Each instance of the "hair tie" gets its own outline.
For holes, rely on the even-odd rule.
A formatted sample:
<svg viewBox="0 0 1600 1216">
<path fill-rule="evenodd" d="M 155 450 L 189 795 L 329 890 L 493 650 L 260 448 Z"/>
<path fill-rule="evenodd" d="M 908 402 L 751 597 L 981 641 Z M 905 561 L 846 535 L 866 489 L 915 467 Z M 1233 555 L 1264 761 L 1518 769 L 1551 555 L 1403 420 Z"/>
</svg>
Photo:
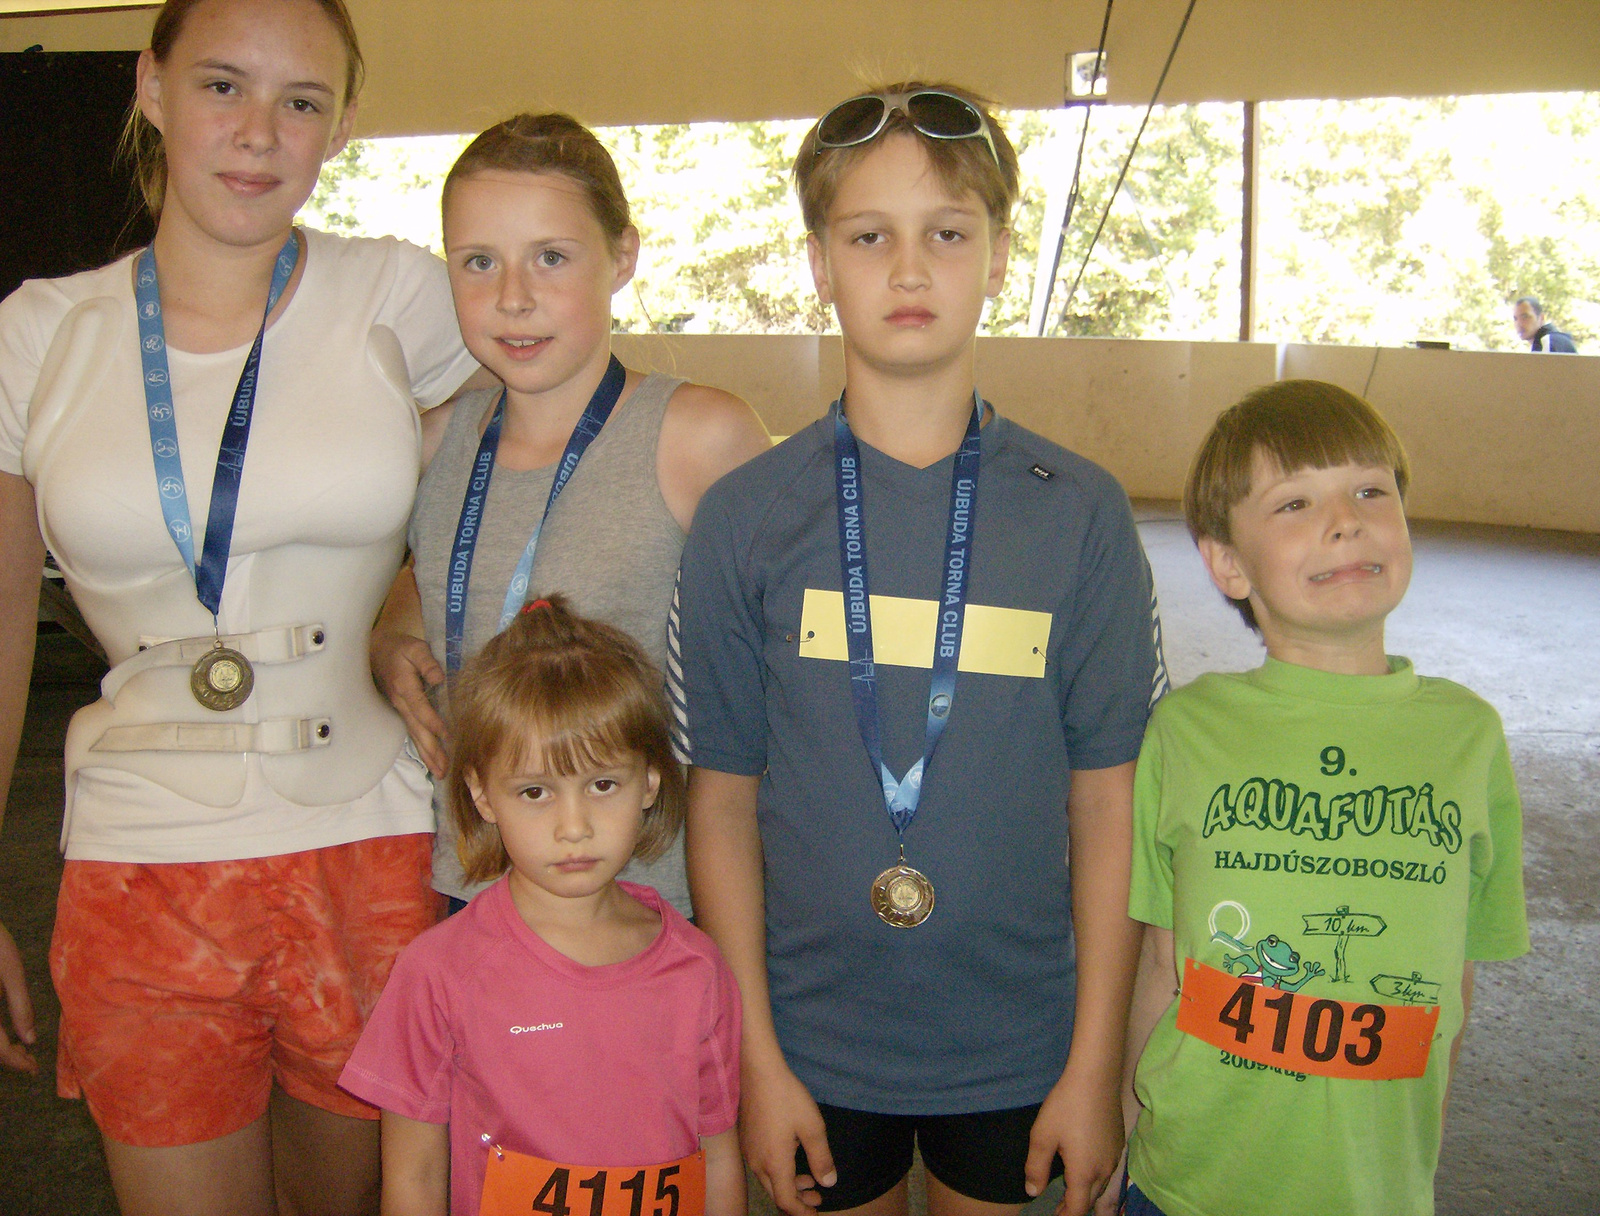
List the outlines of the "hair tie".
<svg viewBox="0 0 1600 1216">
<path fill-rule="evenodd" d="M 552 608 L 553 606 L 549 600 L 540 598 L 530 602 L 524 606 L 520 611 L 524 614 L 528 613 L 540 608 Z"/>
</svg>

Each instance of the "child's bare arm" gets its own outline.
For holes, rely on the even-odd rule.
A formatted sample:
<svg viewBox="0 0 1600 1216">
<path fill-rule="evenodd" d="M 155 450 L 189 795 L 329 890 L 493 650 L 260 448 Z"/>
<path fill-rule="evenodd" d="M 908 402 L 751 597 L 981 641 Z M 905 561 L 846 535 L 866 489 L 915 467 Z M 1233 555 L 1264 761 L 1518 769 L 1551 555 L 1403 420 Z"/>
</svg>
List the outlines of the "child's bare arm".
<svg viewBox="0 0 1600 1216">
<path fill-rule="evenodd" d="M 1111 1182 L 1124 1142 L 1120 1104 L 1122 1061 L 1131 993 L 1139 955 L 1141 927 L 1127 916 L 1132 847 L 1133 762 L 1111 768 L 1073 771 L 1068 803 L 1073 925 L 1077 944 L 1077 989 L 1072 1045 L 1065 1071 L 1045 1101 L 1033 1127 L 1025 1173 L 1029 1194 L 1038 1194 L 1046 1184 L 1051 1157 L 1059 1152 L 1064 1163 L 1066 1190 L 1059 1214 L 1081 1216 Z"/>
<path fill-rule="evenodd" d="M 702 1148 L 705 1154 L 706 1180 L 706 1199 L 705 1216 L 744 1216 L 747 1210 L 744 1165 L 738 1142 L 738 1128 L 731 1128 L 725 1132 L 702 1139 Z"/>
<path fill-rule="evenodd" d="M 0 1007 L 7 1010 L 16 1035 L 15 1043 L 7 1032 L 4 1021 L 0 1017 L 0 1064 L 36 1076 L 39 1065 L 27 1048 L 36 1041 L 35 1019 L 20 953 L 8 931 L 0 923 L 0 999 Z"/>
<path fill-rule="evenodd" d="M 384 1109 L 381 1116 L 382 1183 L 381 1216 L 448 1216 L 450 1195 L 449 1125 L 416 1121 Z"/>
<path fill-rule="evenodd" d="M 1176 994 L 1173 935 L 1172 931 L 1147 924 L 1143 928 L 1143 937 L 1129 1016 L 1123 1064 L 1122 1107 L 1125 1137 L 1130 1137 L 1142 1109 L 1133 1090 L 1136 1067 L 1151 1033 Z M 1119 1168 L 1093 1209 L 1095 1216 L 1117 1216 L 1119 1195 L 1118 1177 L 1126 1167 L 1126 1150 Z"/>
<path fill-rule="evenodd" d="M 705 385 L 683 384 L 673 393 L 663 420 L 658 447 L 657 472 L 664 501 L 682 528 L 688 532 L 702 494 L 722 476 L 771 446 L 771 437 L 750 405 L 732 394 Z"/>
<path fill-rule="evenodd" d="M 804 1145 L 810 1165 L 830 1186 L 835 1182 L 822 1119 L 814 1100 L 786 1065 L 773 1025 L 765 960 L 763 856 L 755 812 L 759 777 L 735 775 L 695 767 L 691 770 L 686 835 L 688 868 L 697 922 L 715 940 L 739 983 L 743 1008 L 741 1133 L 751 1168 L 780 1209 L 794 1216 L 805 1216 L 821 1201 L 808 1175 L 795 1176 L 795 1147 Z"/>
<path fill-rule="evenodd" d="M 5 803 L 25 717 L 37 629 L 37 608 L 45 551 L 40 533 L 33 488 L 22 476 L 0 472 L 0 823 L 4 820 Z M 9 933 L 0 924 L 0 1066 L 34 1074 L 39 1065 L 27 1048 L 37 1041 L 34 1013 L 20 956 Z M 6 1011 L 16 1039 L 6 1031 Z"/>
<path fill-rule="evenodd" d="M 1452 1043 L 1450 1058 L 1450 1072 L 1445 1095 L 1445 1101 L 1441 1113 L 1441 1125 L 1448 1110 L 1449 1090 L 1453 1080 L 1472 1004 L 1475 980 L 1474 963 L 1470 960 L 1465 960 L 1461 984 L 1462 1014 L 1462 1025 Z"/>
<path fill-rule="evenodd" d="M 1154 1028 L 1171 1005 L 1177 993 L 1174 938 L 1171 930 L 1145 924 L 1128 1025 L 1123 1068 L 1123 1110 L 1126 1133 L 1131 1135 L 1141 1108 L 1134 1093 L 1134 1080 L 1136 1066 Z"/>
</svg>

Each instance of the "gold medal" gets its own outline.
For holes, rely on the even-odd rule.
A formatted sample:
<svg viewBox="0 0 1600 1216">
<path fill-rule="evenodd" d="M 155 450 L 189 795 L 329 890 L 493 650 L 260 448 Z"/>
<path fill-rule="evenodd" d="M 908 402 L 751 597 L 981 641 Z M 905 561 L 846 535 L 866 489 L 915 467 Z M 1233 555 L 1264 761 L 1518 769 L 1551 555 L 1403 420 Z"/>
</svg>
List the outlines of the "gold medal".
<svg viewBox="0 0 1600 1216">
<path fill-rule="evenodd" d="M 871 895 L 873 908 L 879 918 L 892 927 L 901 928 L 914 927 L 924 922 L 933 910 L 935 899 L 933 886 L 926 876 L 902 861 L 880 873 L 873 882 Z"/>
<path fill-rule="evenodd" d="M 204 707 L 219 712 L 235 709 L 248 699 L 253 689 L 253 670 L 247 658 L 238 651 L 222 645 L 221 641 L 198 660 L 191 670 L 191 690 L 196 700 Z"/>
</svg>

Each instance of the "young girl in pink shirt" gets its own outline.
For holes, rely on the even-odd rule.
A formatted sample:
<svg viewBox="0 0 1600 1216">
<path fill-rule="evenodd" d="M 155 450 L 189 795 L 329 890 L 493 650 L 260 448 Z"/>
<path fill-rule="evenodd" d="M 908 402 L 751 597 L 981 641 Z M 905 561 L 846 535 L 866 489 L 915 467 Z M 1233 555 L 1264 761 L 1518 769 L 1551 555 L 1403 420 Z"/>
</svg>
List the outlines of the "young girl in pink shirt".
<svg viewBox="0 0 1600 1216">
<path fill-rule="evenodd" d="M 631 638 L 611 626 L 576 617 L 559 597 L 535 600 L 463 670 L 451 693 L 454 743 L 449 792 L 468 878 L 502 878 L 460 913 L 427 932 L 403 952 L 340 1083 L 382 1109 L 383 1209 L 387 1213 L 605 1212 L 650 1209 L 674 1216 L 720 1216 L 745 1211 L 744 1176 L 737 1140 L 740 1004 L 733 976 L 713 944 L 650 888 L 615 880 L 630 859 L 656 856 L 676 834 L 684 812 L 684 781 L 672 754 L 661 677 Z"/>
</svg>

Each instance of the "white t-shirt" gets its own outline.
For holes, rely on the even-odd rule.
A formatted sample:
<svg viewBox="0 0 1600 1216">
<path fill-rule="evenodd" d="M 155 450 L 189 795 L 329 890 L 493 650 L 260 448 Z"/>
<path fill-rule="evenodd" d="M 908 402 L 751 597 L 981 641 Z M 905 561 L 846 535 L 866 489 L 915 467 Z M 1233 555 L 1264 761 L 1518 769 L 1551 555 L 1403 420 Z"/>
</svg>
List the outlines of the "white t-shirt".
<svg viewBox="0 0 1600 1216">
<path fill-rule="evenodd" d="M 267 334 L 219 624 L 224 635 L 302 620 L 328 621 L 329 644 L 311 663 L 257 669 L 257 691 L 243 713 L 270 713 L 274 697 L 316 701 L 335 721 L 370 722 L 380 713 L 365 668 L 365 635 L 399 559 L 420 465 L 416 403 L 431 407 L 451 394 L 477 366 L 460 341 L 443 263 L 422 249 L 391 239 L 347 239 L 305 229 L 305 270 L 294 294 Z M 0 305 L 0 468 L 34 482 L 42 532 L 88 622 L 116 665 L 153 640 L 209 635 L 213 627 L 160 514 L 144 408 L 130 257 L 82 275 L 26 283 Z M 393 731 L 339 731 L 317 757 L 151 753 L 92 756 L 68 775 L 68 858 L 144 862 L 201 861 L 272 855 L 433 828 L 426 771 L 396 746 Z M 218 440 L 249 345 L 203 356 L 169 349 L 178 432 L 198 554 L 202 546 Z M 371 771 L 371 783 L 320 806 L 306 767 L 337 761 L 338 772 Z M 194 773 L 209 764 L 222 779 L 195 783 Z M 381 734 L 386 756 L 362 755 Z M 109 712 L 104 701 L 82 712 Z"/>
</svg>

